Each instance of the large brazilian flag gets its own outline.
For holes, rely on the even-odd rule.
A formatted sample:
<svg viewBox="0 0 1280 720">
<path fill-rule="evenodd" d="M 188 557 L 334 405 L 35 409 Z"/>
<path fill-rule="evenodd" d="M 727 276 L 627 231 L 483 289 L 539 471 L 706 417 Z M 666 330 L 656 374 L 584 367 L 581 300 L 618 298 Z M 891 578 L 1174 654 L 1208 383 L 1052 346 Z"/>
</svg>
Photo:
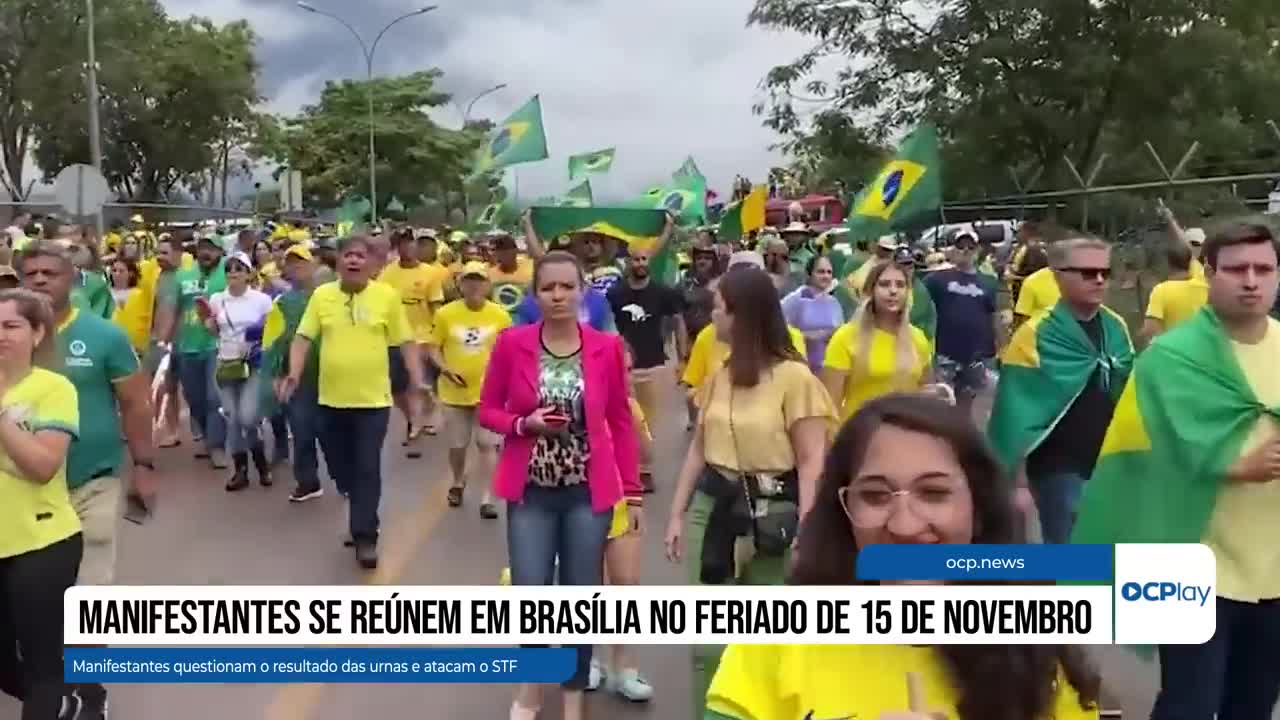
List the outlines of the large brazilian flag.
<svg viewBox="0 0 1280 720">
<path fill-rule="evenodd" d="M 666 213 L 657 209 L 605 207 L 548 207 L 536 206 L 531 209 L 531 220 L 535 233 L 545 243 L 549 243 L 556 237 L 578 233 L 594 233 L 610 238 L 629 247 L 650 247 L 657 242 L 665 227 Z M 659 254 L 651 259 L 650 268 L 651 276 L 661 282 L 673 285 L 678 274 L 678 265 L 675 260 L 672 244 L 668 241 Z"/>
<path fill-rule="evenodd" d="M 548 154 L 539 96 L 535 96 L 522 107 L 495 128 L 479 151 L 474 172 L 478 174 L 516 164 L 545 160 Z"/>
<path fill-rule="evenodd" d="M 1102 348 L 1096 347 L 1063 301 L 1027 321 L 1016 331 L 1002 357 L 1001 372 L 988 431 L 993 450 L 1004 467 L 1011 472 L 1041 444 L 1098 370 L 1105 389 L 1115 398 L 1119 397 L 1132 367 L 1134 354 L 1127 326 L 1119 315 L 1104 306 L 1099 311 L 1102 327 Z"/>
<path fill-rule="evenodd" d="M 942 170 L 939 155 L 937 131 L 933 126 L 925 124 L 918 127 L 904 139 L 896 155 L 853 200 L 847 225 L 856 238 L 875 238 L 897 231 L 907 230 L 922 224 L 935 224 L 942 201 Z"/>
<path fill-rule="evenodd" d="M 1280 419 L 1280 408 L 1262 405 L 1239 366 L 1220 321 L 1211 308 L 1205 307 L 1177 328 L 1161 336 L 1139 356 L 1108 428 L 1093 477 L 1086 485 L 1072 539 L 1075 543 L 1197 543 L 1204 536 L 1229 467 L 1236 461 L 1254 425 L 1265 415 Z"/>
<path fill-rule="evenodd" d="M 568 164 L 570 181 L 590 174 L 608 172 L 614 162 L 616 151 L 613 147 L 572 156 L 569 159 Z"/>
</svg>

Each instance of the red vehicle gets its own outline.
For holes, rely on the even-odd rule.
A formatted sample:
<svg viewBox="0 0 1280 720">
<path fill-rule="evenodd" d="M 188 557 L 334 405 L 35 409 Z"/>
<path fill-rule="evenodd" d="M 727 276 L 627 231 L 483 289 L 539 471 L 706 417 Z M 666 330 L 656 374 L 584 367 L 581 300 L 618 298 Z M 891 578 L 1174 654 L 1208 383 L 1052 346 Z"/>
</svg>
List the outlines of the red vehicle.
<svg viewBox="0 0 1280 720">
<path fill-rule="evenodd" d="M 799 202 L 804 211 L 804 219 L 815 233 L 820 233 L 833 227 L 841 225 L 844 221 L 844 209 L 841 200 L 835 196 L 814 194 L 795 199 L 772 199 L 766 203 L 766 225 L 780 229 L 788 224 L 788 210 L 793 202 Z"/>
</svg>

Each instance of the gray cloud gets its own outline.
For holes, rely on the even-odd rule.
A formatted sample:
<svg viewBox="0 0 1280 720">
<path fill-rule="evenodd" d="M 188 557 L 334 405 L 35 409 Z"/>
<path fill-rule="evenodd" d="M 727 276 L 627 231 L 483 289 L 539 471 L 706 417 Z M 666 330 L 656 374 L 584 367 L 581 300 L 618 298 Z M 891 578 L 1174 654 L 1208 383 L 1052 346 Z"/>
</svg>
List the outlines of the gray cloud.
<svg viewBox="0 0 1280 720">
<path fill-rule="evenodd" d="M 795 57 L 806 45 L 804 38 L 744 28 L 751 0 L 653 0 L 643 3 L 626 0 L 435 0 L 441 8 L 425 16 L 406 20 L 388 33 L 377 50 L 375 72 L 393 75 L 435 66 L 444 70 L 444 87 L 463 106 L 478 92 L 501 82 L 509 87 L 477 103 L 473 115 L 501 119 L 534 94 L 541 94 L 551 160 L 518 166 L 520 195 L 526 197 L 561 192 L 567 185 L 567 159 L 570 154 L 616 145 L 619 153 L 612 174 L 593 180 L 598 195 L 628 196 L 666 178 L 691 153 L 717 189 L 725 191 L 736 172 L 760 179 L 777 156 L 767 148 L 774 138 L 749 111 L 767 68 Z M 299 10 L 290 0 L 162 0 L 172 15 L 198 14 L 220 22 L 246 18 L 261 36 L 262 87 L 270 110 L 290 113 L 316 98 L 326 79 L 364 76 L 364 61 L 350 34 L 333 20 Z M 312 0 L 313 4 L 342 16 L 369 39 L 388 21 L 421 5 L 411 0 Z M 436 114 L 443 125 L 459 126 L 462 110 L 454 108 Z"/>
</svg>

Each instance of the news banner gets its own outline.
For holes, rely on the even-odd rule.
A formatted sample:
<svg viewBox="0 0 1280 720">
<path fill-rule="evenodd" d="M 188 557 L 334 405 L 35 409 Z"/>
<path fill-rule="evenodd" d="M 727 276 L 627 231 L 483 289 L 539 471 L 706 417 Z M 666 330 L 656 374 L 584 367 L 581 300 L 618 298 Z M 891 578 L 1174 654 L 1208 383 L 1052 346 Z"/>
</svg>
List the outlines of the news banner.
<svg viewBox="0 0 1280 720">
<path fill-rule="evenodd" d="M 1216 617 L 1214 556 L 1205 545 L 876 545 L 860 550 L 855 575 L 859 583 L 845 586 L 514 587 L 380 586 L 80 586 L 65 594 L 65 673 L 67 682 L 138 683 L 559 683 L 572 676 L 576 662 L 572 645 L 817 644 L 1201 644 L 1214 636 Z"/>
</svg>

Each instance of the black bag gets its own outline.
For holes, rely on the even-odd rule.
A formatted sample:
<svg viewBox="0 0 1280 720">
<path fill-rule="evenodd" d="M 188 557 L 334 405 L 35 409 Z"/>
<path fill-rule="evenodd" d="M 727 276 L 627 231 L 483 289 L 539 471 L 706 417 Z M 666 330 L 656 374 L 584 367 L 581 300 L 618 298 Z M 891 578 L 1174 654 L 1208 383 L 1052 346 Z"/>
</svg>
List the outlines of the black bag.
<svg viewBox="0 0 1280 720">
<path fill-rule="evenodd" d="M 758 553 L 768 557 L 781 557 L 789 550 L 795 538 L 799 523 L 798 488 L 798 473 L 793 469 L 775 477 L 742 471 L 740 484 L 749 506 L 754 544 Z M 729 424 L 735 448 L 735 454 L 740 464 L 742 458 L 733 421 L 733 387 L 730 383 L 730 401 Z"/>
</svg>

